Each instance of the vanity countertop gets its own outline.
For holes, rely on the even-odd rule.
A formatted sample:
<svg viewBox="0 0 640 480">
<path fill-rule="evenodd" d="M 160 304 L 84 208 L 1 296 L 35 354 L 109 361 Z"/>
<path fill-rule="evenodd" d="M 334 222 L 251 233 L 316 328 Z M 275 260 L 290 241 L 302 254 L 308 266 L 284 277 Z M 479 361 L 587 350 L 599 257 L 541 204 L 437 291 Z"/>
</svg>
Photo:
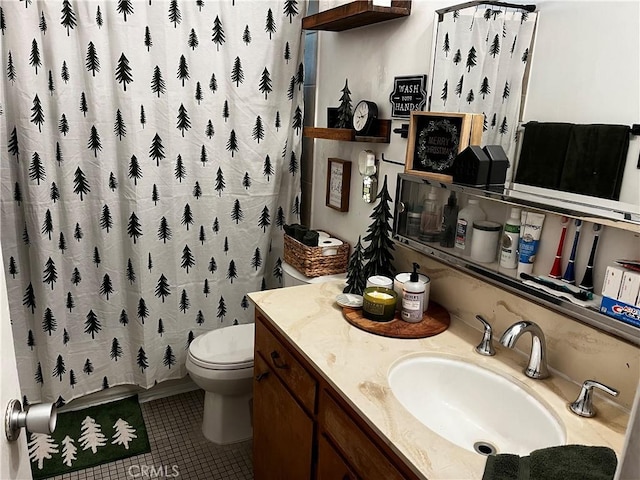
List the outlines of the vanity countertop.
<svg viewBox="0 0 640 480">
<path fill-rule="evenodd" d="M 395 398 L 388 385 L 387 376 L 390 366 L 401 357 L 418 353 L 436 353 L 453 355 L 506 376 L 544 402 L 564 424 L 568 444 L 599 445 L 612 447 L 620 457 L 629 413 L 613 404 L 598 397 L 594 399 L 599 414 L 591 419 L 578 417 L 569 411 L 567 404 L 575 399 L 581 388 L 552 370 L 550 378 L 543 380 L 530 380 L 521 372 L 528 361 L 523 355 L 501 346 L 494 337 L 497 356 L 484 357 L 475 353 L 474 349 L 483 334 L 454 317 L 448 330 L 436 336 L 422 339 L 398 339 L 384 337 L 365 332 L 349 324 L 342 316 L 342 310 L 334 300 L 341 291 L 344 282 L 330 282 L 255 292 L 248 295 L 256 306 L 291 343 L 344 398 L 398 455 L 419 475 L 430 480 L 443 479 L 481 479 L 484 469 L 485 457 L 454 445 L 418 422 Z"/>
</svg>

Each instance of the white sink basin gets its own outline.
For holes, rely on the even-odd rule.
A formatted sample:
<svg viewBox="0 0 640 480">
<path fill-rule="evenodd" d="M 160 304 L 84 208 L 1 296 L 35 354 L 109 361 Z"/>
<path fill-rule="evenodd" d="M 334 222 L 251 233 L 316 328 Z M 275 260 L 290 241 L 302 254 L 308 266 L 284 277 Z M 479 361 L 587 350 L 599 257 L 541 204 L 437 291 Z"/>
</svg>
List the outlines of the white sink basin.
<svg viewBox="0 0 640 480">
<path fill-rule="evenodd" d="M 401 359 L 391 366 L 388 377 L 390 387 L 399 402 L 417 419 L 440 436 L 461 447 L 481 454 L 498 453 L 510 453 L 527 456 L 533 450 L 566 443 L 566 435 L 563 425 L 541 402 L 514 382 L 506 377 L 452 356 L 425 355 Z"/>
</svg>

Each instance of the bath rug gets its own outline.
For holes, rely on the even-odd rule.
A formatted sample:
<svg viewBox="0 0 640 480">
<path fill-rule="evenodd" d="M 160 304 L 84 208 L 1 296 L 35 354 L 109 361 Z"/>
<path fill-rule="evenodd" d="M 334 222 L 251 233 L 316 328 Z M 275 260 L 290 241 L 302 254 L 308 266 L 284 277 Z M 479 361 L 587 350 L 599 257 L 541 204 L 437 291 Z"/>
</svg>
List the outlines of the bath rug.
<svg viewBox="0 0 640 480">
<path fill-rule="evenodd" d="M 28 448 L 34 480 L 38 480 L 90 467 L 149 452 L 150 446 L 144 421 L 137 396 L 133 396 L 124 399 L 79 410 L 59 414 L 55 431 L 51 434 L 28 434 Z"/>
</svg>

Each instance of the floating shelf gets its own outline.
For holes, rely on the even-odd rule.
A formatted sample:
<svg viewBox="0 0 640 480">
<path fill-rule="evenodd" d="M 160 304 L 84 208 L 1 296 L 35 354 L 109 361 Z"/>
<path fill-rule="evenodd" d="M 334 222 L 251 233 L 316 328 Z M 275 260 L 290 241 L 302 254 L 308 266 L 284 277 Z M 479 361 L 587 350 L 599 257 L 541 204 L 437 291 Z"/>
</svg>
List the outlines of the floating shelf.
<svg viewBox="0 0 640 480">
<path fill-rule="evenodd" d="M 303 132 L 303 137 L 343 141 L 349 141 L 373 143 L 390 143 L 391 124 L 391 120 L 387 119 L 378 119 L 374 125 L 373 135 L 367 136 L 356 136 L 354 129 L 336 128 L 304 127 Z"/>
<path fill-rule="evenodd" d="M 302 29 L 309 30 L 342 31 L 403 17 L 410 15 L 411 7 L 411 1 L 392 0 L 391 7 L 374 6 L 372 0 L 359 0 L 305 17 L 302 23 Z"/>
</svg>

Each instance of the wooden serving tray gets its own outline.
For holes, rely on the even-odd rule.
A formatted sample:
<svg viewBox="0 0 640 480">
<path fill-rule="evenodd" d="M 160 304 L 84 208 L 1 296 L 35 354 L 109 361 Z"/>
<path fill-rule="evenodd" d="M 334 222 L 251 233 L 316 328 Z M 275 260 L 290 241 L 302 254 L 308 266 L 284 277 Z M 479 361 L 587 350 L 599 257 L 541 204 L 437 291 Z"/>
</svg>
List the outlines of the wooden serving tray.
<svg viewBox="0 0 640 480">
<path fill-rule="evenodd" d="M 362 309 L 356 309 L 347 307 L 343 307 L 343 316 L 348 322 L 358 328 L 371 333 L 387 337 L 411 339 L 434 336 L 447 330 L 450 324 L 450 317 L 448 312 L 445 308 L 438 304 L 430 301 L 427 311 L 423 315 L 422 321 L 415 323 L 404 322 L 401 318 L 400 311 L 396 311 L 393 321 L 383 322 L 374 321 L 364 318 Z"/>
</svg>

